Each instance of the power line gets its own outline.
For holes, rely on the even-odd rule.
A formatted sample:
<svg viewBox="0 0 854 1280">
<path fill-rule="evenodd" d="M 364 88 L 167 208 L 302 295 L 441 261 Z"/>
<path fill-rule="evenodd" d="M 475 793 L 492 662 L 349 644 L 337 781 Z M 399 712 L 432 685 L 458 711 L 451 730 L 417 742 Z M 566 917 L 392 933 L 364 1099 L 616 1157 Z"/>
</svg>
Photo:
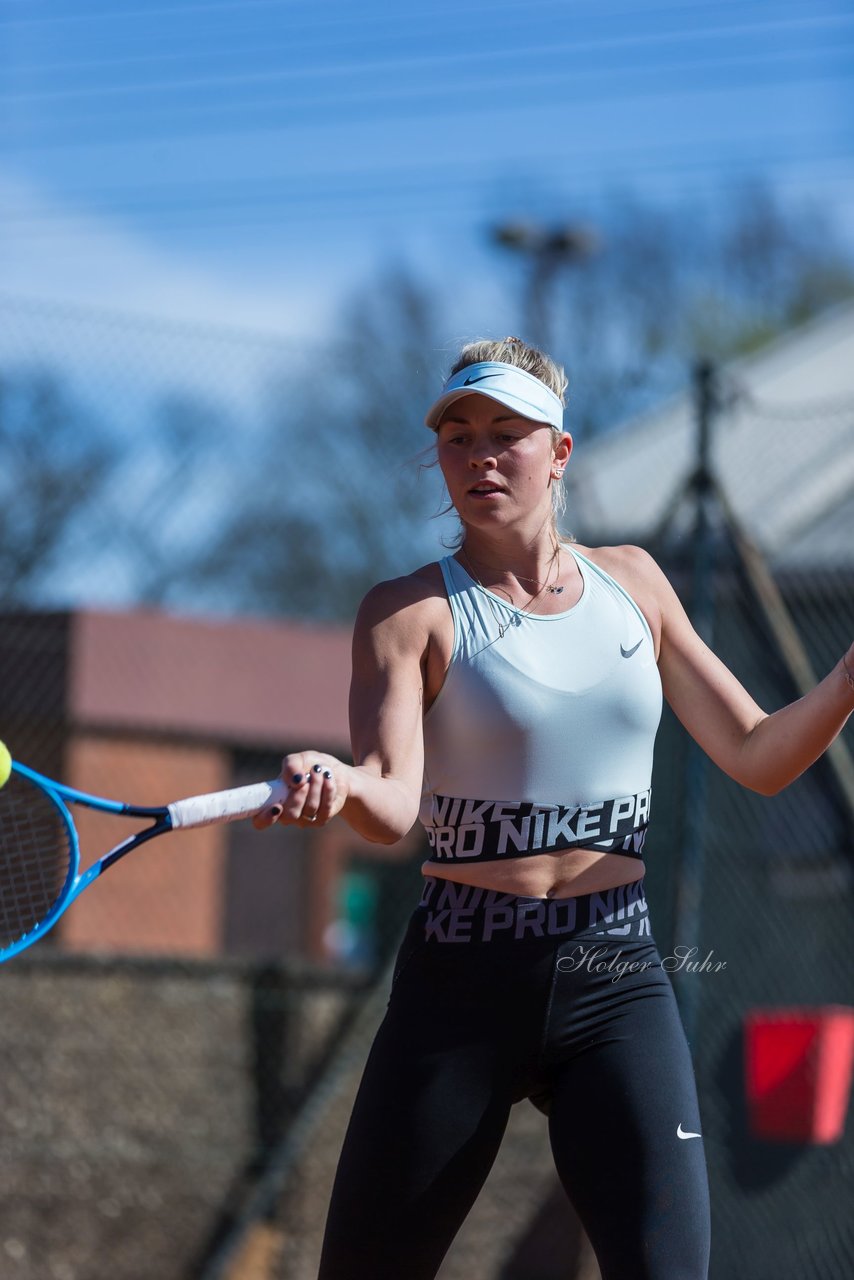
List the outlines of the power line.
<svg viewBox="0 0 854 1280">
<path fill-rule="evenodd" d="M 0 22 L 0 29 L 15 26 L 44 26 L 91 22 L 102 24 L 111 20 L 179 18 L 212 13 L 244 13 L 248 10 L 288 9 L 303 7 L 317 13 L 317 0 L 292 0 L 286 5 L 279 0 L 222 0 L 218 3 L 188 4 L 167 7 L 118 10 L 113 4 L 104 10 L 11 18 Z M 660 13 L 681 12 L 707 8 L 740 10 L 743 6 L 736 0 L 717 0 L 711 5 L 708 0 L 672 0 L 668 5 L 659 0 L 654 9 L 636 5 L 606 10 L 595 0 L 591 0 L 590 15 L 585 15 L 576 3 L 572 17 L 576 21 L 586 16 L 609 18 L 640 14 L 647 17 Z M 455 20 L 470 12 L 492 14 L 508 10 L 518 11 L 518 0 L 496 0 L 492 3 L 473 5 L 456 3 L 452 0 L 447 6 L 416 9 L 408 7 L 404 16 L 434 18 L 450 14 Z M 378 21 L 388 23 L 388 10 L 382 5 L 377 5 L 377 15 L 370 14 L 362 4 L 355 16 L 348 15 L 347 10 L 336 12 L 334 19 L 326 19 L 327 23 Z M 543 0 L 529 0 L 525 12 L 530 16 L 542 8 L 566 10 L 565 0 L 554 0 L 554 4 Z"/>
<path fill-rule="evenodd" d="M 148 64 L 159 65 L 191 61 L 195 65 L 206 60 L 280 56 L 318 47 L 321 40 L 325 54 L 331 49 L 368 47 L 374 52 L 379 41 L 386 44 L 412 40 L 412 26 L 435 36 L 436 11 L 407 9 L 395 15 L 394 25 L 389 24 L 386 12 L 366 13 L 363 7 L 356 13 L 337 14 L 334 22 L 317 16 L 315 9 L 298 25 L 289 19 L 286 42 L 277 43 L 267 30 L 263 44 L 241 48 L 235 44 L 235 32 L 216 27 L 212 33 L 226 41 L 213 50 L 201 47 L 200 36 L 211 32 L 197 33 L 191 48 L 183 47 L 175 52 L 124 56 L 46 63 L 25 62 L 25 69 L 28 74 L 47 73 L 53 75 L 64 70 L 87 71 Z M 598 11 L 592 17 L 594 25 L 611 29 L 615 19 L 626 17 L 648 28 L 651 20 L 660 17 L 671 18 L 672 8 L 646 8 L 639 5 L 626 9 Z M 495 5 L 470 5 L 454 11 L 454 34 L 457 42 L 470 30 L 484 40 L 483 15 L 494 16 Z M 730 7 L 701 0 L 693 8 L 693 13 L 707 13 L 709 19 L 729 17 L 729 8 L 735 8 L 742 22 L 768 12 L 762 4 L 753 10 L 734 1 Z M 531 30 L 531 5 L 521 12 L 515 4 L 497 29 L 504 38 L 516 28 Z M 537 11 L 556 9 L 562 18 L 566 13 L 565 0 L 548 0 L 535 6 Z M 809 9 L 809 19 L 833 18 L 839 10 L 821 13 Z M 774 9 L 777 20 L 788 16 L 784 0 Z M 356 37 L 340 37 L 347 26 L 353 28 Z M 803 13 L 803 7 L 796 3 L 788 7 L 798 14 Z M 312 30 L 317 39 L 296 40 Z M 681 27 L 687 40 L 695 28 Z M 580 29 L 577 13 L 573 29 Z M 679 5 L 680 18 L 684 18 L 683 5 Z M 381 30 L 366 30 L 378 24 Z"/>
<path fill-rule="evenodd" d="M 344 222 L 350 228 L 358 223 L 384 225 L 406 215 L 409 230 L 421 219 L 451 218 L 459 224 L 471 216 L 482 218 L 488 213 L 486 196 L 497 187 L 494 181 L 444 194 L 413 188 L 402 190 L 373 188 L 338 196 L 291 201 L 285 199 L 250 201 L 236 208 L 173 208 L 157 218 L 158 230 L 191 228 L 195 239 L 201 232 L 275 227 L 286 237 L 294 226 Z M 678 192 L 682 197 L 692 192 L 738 188 L 756 170 L 746 167 L 726 170 L 709 167 L 699 171 L 679 170 L 644 170 L 647 190 L 655 185 L 650 172 L 660 172 L 662 179 L 678 179 Z M 8 240 L 18 244 L 27 241 L 49 242 L 57 236 L 52 224 L 61 225 L 63 241 L 75 238 L 75 217 L 98 218 L 97 211 L 88 214 L 44 215 L 33 213 L 4 219 Z M 839 177 L 783 174 L 774 179 L 774 187 L 813 194 L 836 184 L 849 193 L 839 205 L 846 207 L 854 201 L 854 173 Z M 571 186 L 550 190 L 552 203 L 561 198 L 577 209 L 580 198 L 604 195 L 609 181 L 625 181 L 624 171 L 574 178 Z M 513 203 L 514 193 L 505 189 L 504 208 Z M 136 211 L 132 207 L 124 212 L 132 218 Z M 494 209 L 495 199 L 487 203 Z"/>
<path fill-rule="evenodd" d="M 518 48 L 447 50 L 441 54 L 391 58 L 372 62 L 342 63 L 214 76 L 181 77 L 172 80 L 87 86 L 82 88 L 34 91 L 19 93 L 0 93 L 0 98 L 8 104 L 61 101 L 77 98 L 119 96 L 168 92 L 176 90 L 221 89 L 243 85 L 320 78 L 339 78 L 342 74 L 374 75 L 393 71 L 408 75 L 489 62 L 518 62 L 525 58 L 554 60 L 603 50 L 634 49 L 640 46 L 690 43 L 697 40 L 749 37 L 771 32 L 802 32 L 809 29 L 854 26 L 854 14 L 837 15 L 746 23 L 690 31 L 657 32 Z M 821 49 L 818 54 L 833 51 Z"/>
<path fill-rule="evenodd" d="M 803 96 L 847 81 L 849 64 L 835 65 L 850 54 L 852 45 L 844 43 L 811 47 L 801 39 L 797 47 L 680 60 L 676 46 L 700 39 L 743 37 L 742 48 L 751 34 L 775 32 L 788 41 L 792 34 L 845 28 L 854 21 L 851 14 L 825 13 L 783 18 L 778 7 L 773 21 L 760 21 L 738 6 L 739 22 L 684 31 L 649 32 L 575 40 L 569 44 L 477 51 L 481 59 L 511 59 L 516 64 L 527 55 L 539 59 L 547 70 L 472 76 L 458 74 L 469 53 L 381 59 L 358 65 L 337 63 L 245 75 L 178 77 L 161 84 L 161 91 L 220 87 L 242 83 L 275 85 L 287 78 L 299 83 L 311 78 L 339 80 L 344 71 L 355 77 L 398 71 L 406 77 L 404 84 L 385 83 L 344 91 L 338 82 L 333 95 L 324 91 L 183 105 L 128 102 L 126 109 L 72 116 L 66 111 L 52 121 L 50 137 L 38 137 L 34 120 L 9 121 L 7 139 L 29 130 L 25 142 L 12 143 L 8 151 L 76 151 L 81 155 L 103 143 L 109 146 L 164 137 L 187 145 L 216 135 L 234 142 L 252 135 L 272 153 L 284 141 L 304 142 L 314 131 L 321 149 L 323 134 L 331 128 L 382 121 L 429 126 L 460 118 L 461 102 L 477 97 L 476 107 L 465 106 L 467 126 L 476 128 L 487 115 L 493 125 L 505 113 L 517 120 L 536 111 L 544 129 L 543 100 L 551 113 L 569 106 L 581 108 L 606 98 L 610 104 L 705 95 L 713 112 L 716 97 L 744 89 L 761 90 L 782 86 Z M 167 195 L 167 199 L 133 197 L 106 211 L 181 226 L 191 214 L 202 228 L 249 224 L 251 218 L 341 217 L 341 210 L 326 207 L 334 200 L 351 202 L 354 217 L 372 218 L 378 202 L 417 203 L 419 212 L 449 203 L 457 208 L 463 182 L 469 207 L 498 183 L 497 173 L 472 180 L 455 176 L 453 192 L 434 193 L 432 175 L 416 180 L 390 178 L 381 186 L 371 176 L 378 168 L 360 166 L 349 185 L 342 179 L 331 191 L 324 175 L 303 174 L 307 192 L 246 193 L 246 181 L 221 185 L 218 196 L 210 184 L 194 188 L 199 198 Z M 626 155 L 615 172 L 613 158 L 605 165 L 588 166 L 551 148 L 538 160 L 551 162 L 539 178 L 569 194 L 600 189 L 606 182 L 649 176 L 706 185 L 759 166 L 811 165 L 811 177 L 788 173 L 774 180 L 792 189 L 808 183 L 826 191 L 847 190 L 849 175 L 816 174 L 814 164 L 845 161 L 825 132 L 809 155 L 747 156 L 710 159 L 708 149 L 721 143 L 703 139 L 704 155 L 699 159 L 638 159 L 636 149 Z M 677 56 L 653 66 L 637 66 L 630 56 L 637 47 L 656 43 L 672 46 Z M 6 103 L 57 102 L 89 95 L 89 90 L 6 96 Z M 437 98 L 438 76 L 429 70 L 444 67 L 455 74 L 453 97 Z M 53 218 L 50 213 L 27 214 L 34 235 L 44 237 Z M 157 92 L 152 84 L 105 86 L 108 93 Z M 190 11 L 242 11 L 242 4 L 189 5 Z M 95 137 L 68 137 L 67 131 L 83 129 L 91 122 L 107 132 Z M 681 5 L 619 11 L 632 14 L 681 12 Z M 725 6 L 699 3 L 690 6 L 691 13 L 722 14 Z M 558 182 L 552 171 L 559 160 L 572 165 L 572 176 Z M 530 175 L 538 159 L 527 148 L 519 161 Z M 591 58 L 578 59 L 589 53 L 616 54 L 616 60 L 595 64 Z M 803 60 L 810 71 L 817 60 L 824 60 L 823 74 L 806 75 Z M 492 91 L 513 95 L 513 104 L 487 97 Z M 84 199 L 97 199 L 105 193 L 83 187 Z M 330 155 L 329 163 L 339 175 L 340 151 Z M 532 6 L 537 10 L 565 9 L 564 3 Z M 371 145 L 359 145 L 370 167 Z M 428 167 L 420 157 L 415 172 L 428 174 Z M 476 6 L 478 12 L 495 12 L 496 4 Z M 419 21 L 423 11 L 406 9 L 407 16 Z M 262 113 L 262 128 L 250 119 L 252 112 Z M 460 18 L 470 17 L 471 9 L 460 7 Z M 485 168 L 491 163 L 484 141 Z M 609 16 L 596 7 L 595 19 Z M 186 13 L 185 7 L 160 12 Z M 156 181 L 148 190 L 164 189 Z M 274 116 L 289 113 L 281 123 Z M 417 104 L 426 99 L 427 111 Z M 126 132 L 116 136 L 116 125 Z M 526 19 L 525 30 L 535 29 Z"/>
<path fill-rule="evenodd" d="M 69 199 L 82 198 L 97 201 L 99 211 L 153 213 L 178 209 L 209 209 L 217 205 L 257 206 L 259 201 L 280 204 L 284 201 L 299 205 L 324 199 L 335 200 L 375 194 L 383 197 L 398 192 L 432 190 L 446 170 L 445 161 L 422 162 L 359 168 L 343 175 L 338 167 L 328 173 L 300 174 L 287 173 L 253 182 L 242 179 L 209 182 L 137 184 L 131 187 L 67 187 L 62 195 Z M 694 148 L 687 154 L 671 147 L 644 148 L 574 157 L 570 177 L 562 180 L 570 185 L 584 178 L 624 176 L 633 172 L 748 171 L 795 164 L 813 166 L 834 161 L 849 163 L 849 151 L 819 151 L 814 134 L 804 133 L 797 139 L 803 150 L 791 153 L 792 134 L 764 137 L 762 152 L 710 162 L 708 154 L 698 159 Z M 486 158 L 459 177 L 453 188 L 443 187 L 446 199 L 455 200 L 461 188 L 493 188 L 499 180 L 508 187 L 506 178 L 497 171 L 495 161 Z M 553 159 L 553 152 L 530 152 L 524 159 L 534 168 Z M 25 222 L 40 216 L 29 210 L 20 216 Z M 7 208 L 6 225 L 14 225 L 15 217 Z"/>
<path fill-rule="evenodd" d="M 42 26 L 92 22 L 102 23 L 110 18 L 123 20 L 140 18 L 155 19 L 172 16 L 181 16 L 252 9 L 282 8 L 282 0 L 235 0 L 230 3 L 224 0 L 222 3 L 188 4 L 184 6 L 117 11 L 114 7 L 106 10 L 33 16 L 7 19 L 0 23 L 1 27 L 22 26 Z M 310 4 L 312 0 L 302 0 L 306 4 Z"/>
<path fill-rule="evenodd" d="M 844 60 L 839 70 L 827 67 L 823 76 L 792 74 L 798 52 L 757 60 L 752 55 L 633 69 L 632 73 L 594 69 L 579 73 L 570 87 L 562 76 L 519 76 L 457 87 L 451 102 L 435 93 L 435 86 L 417 84 L 336 94 L 334 100 L 327 95 L 235 103 L 204 103 L 185 108 L 177 117 L 173 106 L 147 107 L 141 114 L 119 118 L 114 111 L 106 123 L 102 115 L 61 119 L 69 129 L 78 129 L 91 122 L 106 127 L 121 124 L 135 140 L 164 138 L 185 143 L 212 136 L 253 134 L 271 146 L 284 137 L 290 141 L 307 131 L 389 120 L 389 105 L 394 104 L 394 125 L 413 121 L 423 125 L 458 119 L 461 99 L 474 95 L 478 106 L 467 109 L 467 127 L 472 129 L 478 113 L 492 117 L 509 114 L 517 120 L 534 111 L 542 113 L 544 95 L 549 112 L 569 106 L 580 107 L 604 99 L 613 104 L 668 97 L 729 96 L 737 89 L 759 90 L 781 85 L 804 93 L 836 83 L 848 83 L 848 46 L 836 46 L 832 53 Z M 25 140 L 16 145 L 27 152 L 76 149 L 116 142 L 114 130 L 79 141 L 61 136 L 58 123 L 47 138 L 36 137 L 30 128 L 25 129 Z M 484 101 L 488 88 L 505 89 L 527 90 L 523 103 Z M 15 153 L 14 129 L 5 129 L 7 154 Z M 741 69 L 745 74 L 721 82 L 718 71 Z M 261 113 L 256 121 L 238 118 L 254 111 Z M 608 75 L 619 77 L 616 88 L 603 79 Z M 194 121 L 221 117 L 199 128 Z M 425 97 L 431 105 L 426 112 L 417 102 Z M 281 123 L 270 118 L 277 112 L 285 115 Z"/>
</svg>

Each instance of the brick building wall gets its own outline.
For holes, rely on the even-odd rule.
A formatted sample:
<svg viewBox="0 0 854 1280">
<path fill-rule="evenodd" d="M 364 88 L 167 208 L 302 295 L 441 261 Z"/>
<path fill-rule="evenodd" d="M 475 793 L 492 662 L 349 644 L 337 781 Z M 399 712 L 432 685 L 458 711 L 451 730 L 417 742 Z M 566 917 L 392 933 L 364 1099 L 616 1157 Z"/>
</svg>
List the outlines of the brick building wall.
<svg viewBox="0 0 854 1280">
<path fill-rule="evenodd" d="M 78 612 L 0 614 L 0 733 L 16 758 L 80 790 L 141 804 L 163 804 L 180 797 L 275 777 L 284 752 L 309 747 L 349 756 L 348 701 L 351 636 L 346 628 L 309 626 L 291 622 L 221 621 L 181 618 L 153 611 L 122 613 Z M 340 820 L 314 832 L 282 828 L 260 835 L 248 823 L 177 833 L 139 849 L 85 892 L 41 945 L 77 952 L 178 955 L 209 959 L 221 954 L 275 958 L 298 956 L 317 961 L 330 957 L 329 928 L 336 914 L 342 877 L 354 857 L 375 866 L 408 858 L 418 838 L 392 849 L 362 841 Z M 85 867 L 133 829 L 126 819 L 75 809 Z"/>
</svg>

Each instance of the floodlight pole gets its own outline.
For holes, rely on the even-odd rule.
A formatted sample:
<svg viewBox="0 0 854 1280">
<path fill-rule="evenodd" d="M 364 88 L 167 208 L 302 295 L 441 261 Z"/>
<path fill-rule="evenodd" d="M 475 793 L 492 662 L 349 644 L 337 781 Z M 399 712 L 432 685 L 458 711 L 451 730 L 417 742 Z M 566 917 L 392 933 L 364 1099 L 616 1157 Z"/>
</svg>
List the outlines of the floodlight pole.
<svg viewBox="0 0 854 1280">
<path fill-rule="evenodd" d="M 579 226 L 560 226 L 548 228 L 525 222 L 507 222 L 494 227 L 490 235 L 494 243 L 525 256 L 530 267 L 526 285 L 526 324 L 528 328 L 527 339 L 548 352 L 551 348 L 551 301 L 554 287 L 561 270 L 567 266 L 583 261 L 599 248 L 599 238 L 591 229 Z"/>
</svg>

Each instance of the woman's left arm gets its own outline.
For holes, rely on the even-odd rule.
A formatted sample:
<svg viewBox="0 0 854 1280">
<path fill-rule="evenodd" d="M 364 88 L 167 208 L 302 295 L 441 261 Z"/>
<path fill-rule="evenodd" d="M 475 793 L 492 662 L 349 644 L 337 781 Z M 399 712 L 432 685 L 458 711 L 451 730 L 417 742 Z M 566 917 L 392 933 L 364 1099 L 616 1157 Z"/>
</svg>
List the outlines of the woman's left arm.
<svg viewBox="0 0 854 1280">
<path fill-rule="evenodd" d="M 854 644 L 825 678 L 803 697 L 771 714 L 765 713 L 732 673 L 698 636 L 672 586 L 652 558 L 643 553 L 643 566 L 635 562 L 659 609 L 661 628 L 659 665 L 665 697 L 688 732 L 723 771 L 741 784 L 764 795 L 774 795 L 800 776 L 831 745 L 854 709 Z"/>
</svg>

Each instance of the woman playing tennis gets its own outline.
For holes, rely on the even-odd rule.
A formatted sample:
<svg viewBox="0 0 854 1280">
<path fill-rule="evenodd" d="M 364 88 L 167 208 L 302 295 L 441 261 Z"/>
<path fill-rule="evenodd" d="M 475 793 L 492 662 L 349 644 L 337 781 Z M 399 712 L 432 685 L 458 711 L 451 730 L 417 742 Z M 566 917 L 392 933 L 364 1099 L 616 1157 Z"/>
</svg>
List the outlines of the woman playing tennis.
<svg viewBox="0 0 854 1280">
<path fill-rule="evenodd" d="M 528 1098 L 546 1113 L 557 1172 L 595 1250 L 603 1280 L 700 1280 L 707 1275 L 709 1244 L 708 1190 L 694 1074 L 669 979 L 660 967 L 643 888 L 643 845 L 649 821 L 653 747 L 664 695 L 684 726 L 718 766 L 746 787 L 770 795 L 790 783 L 827 748 L 854 709 L 854 647 L 808 696 L 768 716 L 697 636 L 669 582 L 651 558 L 637 547 L 585 548 L 560 540 L 556 522 L 573 441 L 563 429 L 564 373 L 548 356 L 514 338 L 465 346 L 426 421 L 436 434 L 439 465 L 463 529 L 456 554 L 370 591 L 356 619 L 351 713 L 353 766 L 311 749 L 287 756 L 282 767 L 289 798 L 257 822 L 326 823 L 337 813 L 367 839 L 393 844 L 420 818 L 430 845 L 422 895 L 399 953 L 388 1009 L 371 1051 L 339 1163 L 321 1260 L 320 1280 L 430 1280 L 491 1170 L 513 1103 Z"/>
</svg>

